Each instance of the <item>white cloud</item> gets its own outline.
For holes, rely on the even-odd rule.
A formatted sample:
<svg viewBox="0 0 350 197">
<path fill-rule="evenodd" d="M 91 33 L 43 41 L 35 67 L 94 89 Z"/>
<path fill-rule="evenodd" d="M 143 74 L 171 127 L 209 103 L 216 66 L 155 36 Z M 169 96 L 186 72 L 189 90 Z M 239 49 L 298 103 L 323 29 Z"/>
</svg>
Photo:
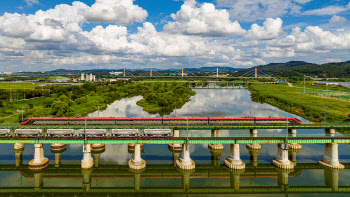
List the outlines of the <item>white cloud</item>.
<svg viewBox="0 0 350 197">
<path fill-rule="evenodd" d="M 335 15 L 333 15 L 329 22 L 332 23 L 338 24 L 342 24 L 348 21 L 347 20 L 347 19 L 343 17 Z"/>
<path fill-rule="evenodd" d="M 134 21 L 139 22 L 144 22 L 148 15 L 147 11 L 137 5 L 133 5 L 133 0 L 96 0 L 96 3 L 89 8 L 85 11 L 85 16 L 88 22 L 102 22 L 115 23 L 121 25 L 131 25 Z"/>
<path fill-rule="evenodd" d="M 314 15 L 318 16 L 323 15 L 333 15 L 349 10 L 349 6 L 335 6 L 331 5 L 333 6 L 328 6 L 323 8 L 311 10 L 308 10 L 302 13 L 302 15 Z"/>
<path fill-rule="evenodd" d="M 189 0 L 184 3 L 179 11 L 175 14 L 171 14 L 171 16 L 175 22 L 169 22 L 162 28 L 166 31 L 173 33 L 178 33 L 190 35 L 195 35 L 218 36 L 226 36 L 241 35 L 247 32 L 239 26 L 241 25 L 237 21 L 231 22 L 229 18 L 229 14 L 226 10 L 222 9 L 216 9 L 214 5 L 210 3 L 205 3 L 199 6 L 194 0 Z"/>
<path fill-rule="evenodd" d="M 39 4 L 39 1 L 37 0 L 25 0 L 26 4 L 30 6 L 34 4 Z"/>
<path fill-rule="evenodd" d="M 142 27 L 138 27 L 138 33 L 136 34 L 130 35 L 130 39 L 133 41 L 130 43 L 139 48 L 143 48 L 147 54 L 151 55 L 172 56 L 190 56 L 201 55 L 209 51 L 207 43 L 208 39 L 196 36 L 191 36 L 171 34 L 164 32 L 157 32 L 154 26 L 150 23 L 146 22 Z M 136 49 L 136 47 L 133 48 Z"/>
<path fill-rule="evenodd" d="M 282 25 L 283 21 L 279 18 L 274 19 L 270 18 L 267 18 L 263 24 L 263 26 L 260 26 L 256 24 L 253 24 L 248 32 L 248 33 L 247 37 L 251 38 L 255 38 L 263 40 L 276 38 L 277 37 L 283 32 L 282 27 Z"/>
<path fill-rule="evenodd" d="M 119 51 L 123 51 L 128 47 L 127 45 L 129 44 L 126 35 L 127 37 L 127 28 L 123 26 L 111 25 L 110 25 L 105 28 L 101 27 L 103 26 L 98 26 L 94 28 L 89 32 L 86 31 L 81 33 L 85 36 L 91 41 L 96 44 L 97 47 L 102 50 L 108 51 L 112 51 L 116 52 Z"/>
<path fill-rule="evenodd" d="M 81 13 L 87 6 L 80 2 L 73 2 L 73 6 L 66 5 L 64 4 L 58 5 L 53 9 L 45 11 L 38 10 L 34 15 L 28 15 L 13 13 L 15 14 L 6 13 L 0 17 L 0 35 L 15 38 L 21 38 L 25 40 L 38 41 L 52 41 L 56 42 L 65 40 L 67 36 L 71 35 L 72 33 L 82 31 L 79 25 L 84 19 Z"/>
<path fill-rule="evenodd" d="M 298 14 L 302 8 L 302 5 L 310 1 L 311 0 L 217 0 L 217 6 L 221 8 L 227 8 L 229 13 L 230 13 L 231 19 L 242 21 L 250 21 L 263 20 L 267 18 L 275 18 L 283 16 L 287 14 Z"/>
</svg>

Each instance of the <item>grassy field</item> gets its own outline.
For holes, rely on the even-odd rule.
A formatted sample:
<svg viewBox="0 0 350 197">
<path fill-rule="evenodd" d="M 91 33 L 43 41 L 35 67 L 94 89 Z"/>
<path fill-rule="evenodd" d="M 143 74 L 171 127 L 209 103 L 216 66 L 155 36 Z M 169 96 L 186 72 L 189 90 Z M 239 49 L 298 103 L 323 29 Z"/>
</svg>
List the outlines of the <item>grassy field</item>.
<svg viewBox="0 0 350 197">
<path fill-rule="evenodd" d="M 313 95 L 305 94 L 301 93 L 304 89 L 303 85 L 297 85 L 293 87 L 290 87 L 286 84 L 273 84 L 275 85 L 267 84 L 255 84 L 248 87 L 252 93 L 252 97 L 253 101 L 271 104 L 284 110 L 301 116 L 311 121 L 318 122 L 324 121 L 324 109 L 326 109 L 326 122 L 348 121 L 350 112 L 350 102 L 347 100 L 343 100 L 330 98 L 318 97 Z M 327 87 L 309 85 L 304 88 L 307 90 L 313 90 L 326 88 Z M 343 90 L 343 88 L 332 87 L 331 89 L 336 91 Z"/>
<path fill-rule="evenodd" d="M 42 83 L 30 83 L 23 82 L 19 83 L 0 83 L 0 89 L 12 89 L 14 90 L 19 89 L 23 90 L 24 89 L 32 89 L 41 84 Z"/>
</svg>

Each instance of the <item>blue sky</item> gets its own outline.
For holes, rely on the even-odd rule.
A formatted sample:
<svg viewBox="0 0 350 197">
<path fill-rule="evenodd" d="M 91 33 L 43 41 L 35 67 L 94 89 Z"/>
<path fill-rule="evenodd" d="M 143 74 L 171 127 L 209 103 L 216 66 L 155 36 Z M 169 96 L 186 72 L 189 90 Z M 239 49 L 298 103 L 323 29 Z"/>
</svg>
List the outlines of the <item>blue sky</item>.
<svg viewBox="0 0 350 197">
<path fill-rule="evenodd" d="M 274 62 L 284 62 L 292 60 L 300 60 L 317 63 L 344 61 L 350 60 L 350 30 L 349 26 L 350 12 L 350 1 L 338 0 L 218 0 L 211 1 L 195 0 L 180 1 L 168 0 L 88 0 L 80 1 L 58 0 L 1 0 L 0 5 L 0 72 L 13 71 L 49 70 L 61 68 L 72 69 L 108 68 L 113 69 L 133 67 L 138 68 L 152 67 L 157 68 L 171 68 L 213 66 L 249 67 Z"/>
</svg>

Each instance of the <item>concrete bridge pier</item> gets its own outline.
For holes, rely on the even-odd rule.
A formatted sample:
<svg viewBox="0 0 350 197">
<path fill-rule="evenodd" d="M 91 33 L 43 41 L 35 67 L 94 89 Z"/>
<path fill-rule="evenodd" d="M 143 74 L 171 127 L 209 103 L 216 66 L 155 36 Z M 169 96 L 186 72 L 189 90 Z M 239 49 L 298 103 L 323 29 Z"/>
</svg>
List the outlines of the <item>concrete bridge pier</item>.
<svg viewBox="0 0 350 197">
<path fill-rule="evenodd" d="M 338 154 L 338 144 L 336 143 L 326 143 L 324 146 L 324 156 L 323 160 L 320 160 L 319 163 L 324 166 L 336 169 L 344 169 L 344 165 L 343 165 L 339 163 Z"/>
<path fill-rule="evenodd" d="M 243 169 L 245 168 L 245 164 L 240 158 L 240 153 L 239 144 L 230 144 L 230 154 L 229 158 L 224 161 L 225 165 L 230 168 L 235 169 Z"/>
<path fill-rule="evenodd" d="M 247 149 L 249 150 L 250 160 L 250 164 L 255 167 L 258 165 L 258 155 L 261 150 L 262 149 Z"/>
<path fill-rule="evenodd" d="M 338 189 L 339 177 L 339 169 L 328 168 L 324 168 L 324 173 L 325 185 L 333 189 L 333 190 L 337 190 Z"/>
<path fill-rule="evenodd" d="M 181 150 L 182 148 L 182 144 L 169 144 L 169 149 L 174 150 Z M 173 129 L 173 137 L 179 137 L 179 130 L 177 129 Z"/>
<path fill-rule="evenodd" d="M 245 172 L 245 170 L 244 169 L 240 170 L 231 169 L 230 172 L 230 184 L 231 188 L 232 188 L 237 192 L 239 191 L 240 177 L 241 174 Z"/>
<path fill-rule="evenodd" d="M 138 170 L 142 169 L 146 167 L 146 162 L 141 157 L 141 144 L 134 144 L 134 150 L 133 159 L 129 160 L 128 165 L 129 163 L 129 168 L 133 169 Z"/>
<path fill-rule="evenodd" d="M 105 153 L 105 149 L 93 150 L 92 148 L 91 153 L 93 154 L 94 158 L 94 164 L 96 168 L 99 166 L 100 156 L 104 151 Z"/>
<path fill-rule="evenodd" d="M 292 149 L 299 150 L 297 149 L 302 149 L 302 145 L 301 145 L 297 143 L 289 143 L 289 148 Z M 296 129 L 288 129 L 288 134 L 290 134 L 293 136 L 291 137 L 296 137 L 297 131 Z"/>
<path fill-rule="evenodd" d="M 208 144 L 209 149 L 212 149 L 219 150 L 224 148 L 223 145 L 224 144 Z M 214 130 L 211 130 L 211 136 L 214 137 L 220 137 L 220 130 L 216 129 L 212 129 Z"/>
<path fill-rule="evenodd" d="M 218 167 L 220 166 L 222 151 L 223 153 L 223 149 L 210 149 L 211 159 L 211 165 Z"/>
<path fill-rule="evenodd" d="M 24 147 L 24 143 L 15 143 L 14 146 L 15 151 L 16 150 L 25 148 Z"/>
<path fill-rule="evenodd" d="M 261 149 L 261 145 L 256 143 L 252 143 L 254 144 L 246 144 L 246 147 L 249 149 L 256 149 L 260 150 Z M 250 129 L 250 133 L 251 137 L 257 137 L 258 132 L 257 129 Z"/>
<path fill-rule="evenodd" d="M 49 162 L 48 158 L 45 158 L 44 155 L 43 144 L 34 144 L 35 150 L 34 155 L 34 159 L 32 159 L 29 163 L 28 168 L 32 170 L 39 170 L 44 168 L 48 166 L 48 162 Z"/>
<path fill-rule="evenodd" d="M 84 193 L 85 192 L 89 191 L 91 187 L 91 176 L 93 169 L 91 168 L 87 169 L 82 169 L 81 171 L 83 176 L 83 180 L 82 185 Z"/>
<path fill-rule="evenodd" d="M 23 154 L 24 148 L 20 149 L 14 149 L 15 156 L 16 162 L 16 167 L 20 167 L 22 164 L 23 160 L 22 157 L 23 159 Z"/>
<path fill-rule="evenodd" d="M 43 186 L 43 181 L 44 173 L 43 171 L 39 171 L 39 172 L 34 173 L 34 189 L 35 191 L 39 191 Z"/>
<path fill-rule="evenodd" d="M 81 168 L 84 169 L 88 169 L 92 167 L 93 165 L 93 158 L 91 156 L 91 144 L 84 144 L 83 147 L 83 159 L 81 161 Z"/>
<path fill-rule="evenodd" d="M 190 153 L 189 144 L 183 144 L 182 148 L 181 157 L 177 160 L 176 161 L 176 166 L 181 169 L 186 170 L 190 170 L 195 168 L 195 163 L 190 157 Z"/>
<path fill-rule="evenodd" d="M 55 167 L 59 167 L 61 163 L 61 154 L 66 151 L 66 145 L 65 148 L 61 149 L 54 149 L 56 148 L 53 149 L 51 144 L 51 153 L 54 153 L 55 155 Z"/>
<path fill-rule="evenodd" d="M 273 159 L 273 163 L 276 167 L 284 169 L 293 169 L 294 167 L 294 163 L 290 161 L 289 162 L 288 152 L 288 148 L 289 150 L 288 144 L 278 144 L 278 149 L 277 158 Z"/>
</svg>

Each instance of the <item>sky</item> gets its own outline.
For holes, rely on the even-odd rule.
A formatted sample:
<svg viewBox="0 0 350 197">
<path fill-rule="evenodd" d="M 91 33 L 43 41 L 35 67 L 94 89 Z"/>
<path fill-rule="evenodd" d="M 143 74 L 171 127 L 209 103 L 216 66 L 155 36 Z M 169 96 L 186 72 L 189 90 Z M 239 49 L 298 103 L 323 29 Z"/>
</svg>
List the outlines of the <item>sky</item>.
<svg viewBox="0 0 350 197">
<path fill-rule="evenodd" d="M 305 61 L 318 64 L 350 60 L 350 0 L 196 0 L 82 0 L 78 1 L 64 0 L 0 0 L 0 72 L 37 71 L 45 71 L 59 69 L 99 69 L 144 68 L 177 69 L 183 67 L 226 66 L 240 68 L 246 68 L 274 62 Z"/>
</svg>

